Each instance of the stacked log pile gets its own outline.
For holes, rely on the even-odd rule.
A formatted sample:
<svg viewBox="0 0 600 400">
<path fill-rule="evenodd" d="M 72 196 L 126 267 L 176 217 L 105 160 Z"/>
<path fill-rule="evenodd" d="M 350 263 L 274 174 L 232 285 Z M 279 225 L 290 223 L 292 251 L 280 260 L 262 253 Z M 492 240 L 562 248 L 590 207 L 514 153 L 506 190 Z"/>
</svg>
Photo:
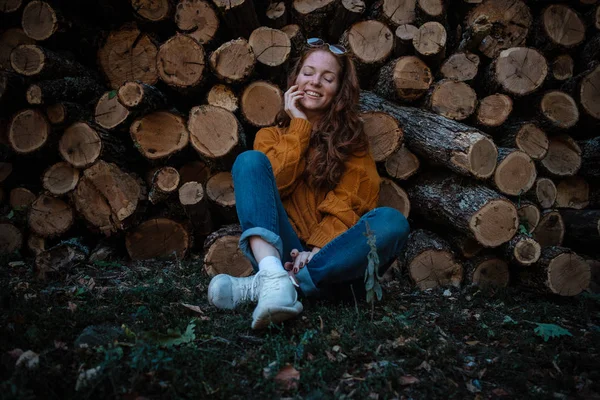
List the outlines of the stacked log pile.
<svg viewBox="0 0 600 400">
<path fill-rule="evenodd" d="M 253 270 L 237 249 L 238 228 L 230 169 L 238 153 L 251 148 L 257 129 L 273 124 L 283 102 L 287 71 L 310 37 L 344 45 L 355 61 L 361 84 L 360 110 L 382 178 L 380 205 L 395 207 L 409 217 L 413 230 L 399 263 L 419 288 L 466 283 L 503 286 L 513 282 L 544 292 L 573 296 L 588 287 L 600 263 L 600 33 L 600 2 L 593 0 L 556 1 L 490 0 L 162 0 L 148 1 L 0 0 L 0 253 L 20 252 L 36 256 L 39 277 L 64 268 L 66 253 L 74 260 L 84 259 L 80 250 L 66 251 L 66 238 L 81 238 L 93 248 L 96 242 L 124 248 L 132 259 L 184 257 L 192 250 L 205 253 L 206 272 L 248 275 Z"/>
</svg>

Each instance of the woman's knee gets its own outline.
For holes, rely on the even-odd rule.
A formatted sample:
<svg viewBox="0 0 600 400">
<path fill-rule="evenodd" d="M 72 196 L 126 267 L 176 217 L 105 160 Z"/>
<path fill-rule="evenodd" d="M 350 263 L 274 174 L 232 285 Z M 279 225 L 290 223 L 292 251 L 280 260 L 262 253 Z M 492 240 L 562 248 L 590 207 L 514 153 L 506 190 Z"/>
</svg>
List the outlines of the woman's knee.
<svg viewBox="0 0 600 400">
<path fill-rule="evenodd" d="M 270 162 L 266 155 L 260 151 L 252 150 L 248 150 L 238 155 L 236 159 L 232 168 L 232 173 L 234 176 L 243 173 L 250 173 L 254 174 L 258 170 L 263 169 L 263 168 L 268 170 L 270 166 Z"/>
<path fill-rule="evenodd" d="M 379 207 L 374 210 L 377 216 L 378 225 L 375 229 L 377 236 L 383 236 L 387 238 L 404 240 L 408 236 L 410 229 L 409 223 L 404 215 L 399 211 L 390 207 Z"/>
</svg>

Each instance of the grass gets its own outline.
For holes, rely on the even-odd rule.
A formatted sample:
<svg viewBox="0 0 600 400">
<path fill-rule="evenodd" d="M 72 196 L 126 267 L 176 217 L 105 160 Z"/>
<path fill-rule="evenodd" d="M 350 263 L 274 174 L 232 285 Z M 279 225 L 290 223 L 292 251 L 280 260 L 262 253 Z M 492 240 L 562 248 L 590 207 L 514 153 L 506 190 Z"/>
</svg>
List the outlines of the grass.
<svg viewBox="0 0 600 400">
<path fill-rule="evenodd" d="M 233 312 L 220 312 L 207 304 L 206 291 L 209 281 L 198 259 L 181 262 L 122 263 L 114 262 L 79 265 L 67 274 L 51 276 L 44 282 L 36 281 L 30 265 L 3 268 L 0 272 L 2 310 L 0 318 L 1 352 L 1 397 L 9 399 L 80 399 L 109 398 L 132 399 L 139 397 L 173 399 L 221 398 L 226 399 L 300 398 L 304 399 L 425 398 L 567 398 L 600 396 L 600 298 L 588 294 L 569 299 L 530 293 L 515 288 L 484 290 L 469 286 L 452 290 L 449 297 L 442 288 L 419 293 L 403 276 L 383 285 L 383 300 L 376 303 L 371 320 L 371 306 L 362 299 L 342 301 L 304 300 L 305 312 L 293 321 L 258 332 L 250 330 L 251 304 Z M 285 388 L 273 377 L 288 364 L 301 374 L 298 383 Z M 544 340 L 532 322 L 554 324 L 567 330 L 573 336 L 561 335 Z M 40 359 L 36 367 L 15 366 L 18 356 L 14 349 L 34 351 Z M 182 303 L 200 307 L 194 311 Z"/>
</svg>

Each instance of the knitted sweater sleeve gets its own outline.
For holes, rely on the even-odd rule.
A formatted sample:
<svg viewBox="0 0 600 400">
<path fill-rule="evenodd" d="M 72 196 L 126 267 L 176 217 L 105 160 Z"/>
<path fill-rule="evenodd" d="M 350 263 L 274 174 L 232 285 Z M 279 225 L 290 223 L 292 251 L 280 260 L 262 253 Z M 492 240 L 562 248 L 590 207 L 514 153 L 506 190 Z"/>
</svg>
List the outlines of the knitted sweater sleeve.
<svg viewBox="0 0 600 400">
<path fill-rule="evenodd" d="M 370 153 L 362 157 L 354 157 L 346 162 L 346 169 L 338 185 L 326 195 L 324 201 L 319 204 L 317 210 L 322 214 L 322 219 L 307 241 L 308 245 L 316 246 L 321 248 L 342 233 L 357 223 L 360 217 L 367 212 L 376 207 L 379 198 L 380 178 L 377 172 L 375 163 Z"/>
<path fill-rule="evenodd" d="M 288 196 L 294 189 L 299 178 L 304 171 L 306 164 L 305 156 L 309 144 L 312 127 L 311 123 L 307 120 L 299 118 L 293 118 L 285 135 L 279 128 L 275 127 L 263 128 L 257 134 L 254 143 L 254 149 L 262 152 L 266 154 L 271 163 L 277 185 L 281 198 Z"/>
</svg>

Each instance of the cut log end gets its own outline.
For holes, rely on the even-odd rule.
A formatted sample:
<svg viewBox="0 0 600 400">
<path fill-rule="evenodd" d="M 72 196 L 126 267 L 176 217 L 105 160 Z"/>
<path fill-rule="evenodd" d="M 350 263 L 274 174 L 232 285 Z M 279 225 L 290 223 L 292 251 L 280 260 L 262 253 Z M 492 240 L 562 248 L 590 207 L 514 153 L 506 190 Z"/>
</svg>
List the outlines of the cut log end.
<svg viewBox="0 0 600 400">
<path fill-rule="evenodd" d="M 425 57 L 429 57 L 439 55 L 443 57 L 445 49 L 447 37 L 447 31 L 441 23 L 434 21 L 430 21 L 420 26 L 419 30 L 413 39 L 413 45 L 416 51 L 421 55 Z"/>
<path fill-rule="evenodd" d="M 561 54 L 554 59 L 552 63 L 552 75 L 556 80 L 560 81 L 564 81 L 572 77 L 573 77 L 574 65 L 573 59 L 570 55 L 566 54 Z"/>
<path fill-rule="evenodd" d="M 272 67 L 280 66 L 288 60 L 291 52 L 291 43 L 289 38 L 285 32 L 267 27 L 259 27 L 252 32 L 248 41 L 256 57 L 256 60 L 262 64 Z"/>
<path fill-rule="evenodd" d="M 389 28 L 384 24 L 375 20 L 366 20 L 354 24 L 349 30 L 347 36 L 349 48 L 352 53 L 360 63 L 369 64 L 374 64 L 382 62 L 390 55 L 393 49 L 394 39 L 393 35 Z"/>
<path fill-rule="evenodd" d="M 227 208 L 234 207 L 236 203 L 232 177 L 230 172 L 221 172 L 214 175 L 207 181 L 206 192 L 209 199 L 219 206 Z"/>
<path fill-rule="evenodd" d="M 46 109 L 46 115 L 48 119 L 51 124 L 59 124 L 65 121 L 66 116 L 66 112 L 65 108 L 62 104 L 58 103 L 50 105 Z"/>
<path fill-rule="evenodd" d="M 472 283 L 480 287 L 504 287 L 508 286 L 510 276 L 508 264 L 504 260 L 497 258 L 491 258 L 480 263 L 473 272 L 472 279 Z"/>
<path fill-rule="evenodd" d="M 255 55 L 247 41 L 244 39 L 240 38 L 225 43 L 212 53 L 210 57 L 210 64 L 213 71 L 219 78 L 231 83 L 240 82 L 247 78 L 253 72 L 256 61 Z"/>
<path fill-rule="evenodd" d="M 541 218 L 541 213 L 539 208 L 535 205 L 527 202 L 527 203 L 521 205 L 518 209 L 518 215 L 520 224 L 524 226 L 528 233 L 532 233 L 538 225 Z"/>
<path fill-rule="evenodd" d="M 47 140 L 51 130 L 50 125 L 44 116 L 39 110 L 31 109 L 27 109 L 18 112 L 10 121 L 8 129 L 8 140 L 13 150 L 20 154 L 24 154 L 33 152 L 43 147 Z"/>
<path fill-rule="evenodd" d="M 265 81 L 255 81 L 246 87 L 243 92 L 241 98 L 241 110 L 244 117 L 249 123 L 257 127 L 271 126 L 275 123 L 275 119 L 278 113 L 283 107 L 283 92 L 275 85 Z"/>
<path fill-rule="evenodd" d="M 227 85 L 217 84 L 212 87 L 207 96 L 207 100 L 208 104 L 224 108 L 229 111 L 233 113 L 237 112 L 239 108 L 239 100 L 233 91 Z"/>
<path fill-rule="evenodd" d="M 600 121 L 600 64 L 595 69 L 584 77 L 580 86 L 580 99 L 581 105 L 585 112 L 592 117 Z"/>
<path fill-rule="evenodd" d="M 399 98 L 408 101 L 413 101 L 423 96 L 429 89 L 433 81 L 433 76 L 429 67 L 421 60 L 417 57 L 413 56 L 405 56 L 398 59 L 395 64 L 393 71 L 393 83 Z"/>
<path fill-rule="evenodd" d="M 396 179 L 405 180 L 411 177 L 419 170 L 420 162 L 416 155 L 411 152 L 406 146 L 401 146 L 398 150 L 391 154 L 385 161 L 385 168 L 387 173 L 392 177 Z"/>
<path fill-rule="evenodd" d="M 188 182 L 197 182 L 203 184 L 205 184 L 208 179 L 211 175 L 211 170 L 204 162 L 200 161 L 192 161 L 184 165 L 179 169 L 180 181 L 182 185 Z"/>
<path fill-rule="evenodd" d="M 442 286 L 449 286 L 459 287 L 462 280 L 463 274 L 462 265 L 456 262 L 453 256 L 450 252 L 431 249 L 423 252 L 415 257 L 408 267 L 409 273 L 414 282 L 422 290 Z"/>
<path fill-rule="evenodd" d="M 569 48 L 579 44 L 585 39 L 585 26 L 583 22 L 579 17 L 576 12 L 566 5 L 558 4 L 553 4 L 545 9 L 542 14 L 541 21 L 544 31 L 553 44 Z"/>
<path fill-rule="evenodd" d="M 102 148 L 102 143 L 100 138 L 96 131 L 90 127 L 87 123 L 79 122 L 72 125 L 66 129 L 59 142 L 59 151 L 63 159 L 76 168 L 80 168 L 88 166 L 94 163 L 100 156 Z"/>
<path fill-rule="evenodd" d="M 12 51 L 10 58 L 11 66 L 16 73 L 27 76 L 35 76 L 41 72 L 45 64 L 45 56 L 41 48 L 35 45 L 20 45 Z"/>
<path fill-rule="evenodd" d="M 533 189 L 535 198 L 540 205 L 543 209 L 549 208 L 553 206 L 556 200 L 557 196 L 557 187 L 551 179 L 542 177 L 537 179 Z"/>
<path fill-rule="evenodd" d="M 187 231 L 181 224 L 166 218 L 157 218 L 146 221 L 133 230 L 129 232 L 126 237 L 126 246 L 129 256 L 134 260 L 162 259 L 169 258 L 173 258 L 180 259 L 184 258 L 189 246 L 189 235 Z"/>
<path fill-rule="evenodd" d="M 380 192 L 378 204 L 379 207 L 390 207 L 400 211 L 408 219 L 410 212 L 410 201 L 408 195 L 404 190 L 391 180 L 386 178 L 382 178 L 380 188 Z"/>
<path fill-rule="evenodd" d="M 28 103 L 34 105 L 38 105 L 43 103 L 43 99 L 42 92 L 41 88 L 37 85 L 34 84 L 29 87 L 26 92 L 26 98 Z"/>
<path fill-rule="evenodd" d="M 474 79 L 478 72 L 480 60 L 476 54 L 461 52 L 452 55 L 445 60 L 440 69 L 441 74 L 445 78 L 460 81 L 468 81 Z"/>
<path fill-rule="evenodd" d="M 44 172 L 43 179 L 43 187 L 51 193 L 57 195 L 61 195 L 69 192 L 75 189 L 79 180 L 79 170 L 75 168 L 70 164 L 66 162 L 60 162 L 53 165 Z"/>
<path fill-rule="evenodd" d="M 555 188 L 556 192 L 555 206 L 559 208 L 566 208 L 581 209 L 586 208 L 589 204 L 590 189 L 588 183 L 583 177 L 573 176 L 561 180 Z"/>
<path fill-rule="evenodd" d="M 574 253 L 563 253 L 554 258 L 548 265 L 547 274 L 548 287 L 552 292 L 562 296 L 574 296 L 580 293 L 588 287 L 591 279 L 591 274 L 589 264 L 581 257 Z"/>
<path fill-rule="evenodd" d="M 494 174 L 494 183 L 502 193 L 509 195 L 515 196 L 523 194 L 529 190 L 535 182 L 537 175 L 535 165 L 529 156 L 523 152 L 516 150 L 507 155 L 499 162 Z"/>
<path fill-rule="evenodd" d="M 152 160 L 161 159 L 169 156 L 183 149 L 188 143 L 189 139 L 189 135 L 184 118 L 178 115 L 164 111 L 159 111 L 147 115 L 142 118 L 135 121 L 130 128 L 130 134 L 139 152 L 145 157 Z"/>
<path fill-rule="evenodd" d="M 13 225 L 9 223 L 0 223 L 0 254 L 11 254 L 20 249 L 22 245 L 23 239 L 22 235 L 19 229 Z"/>
<path fill-rule="evenodd" d="M 563 242 L 565 231 L 564 222 L 559 212 L 554 210 L 551 210 L 544 213 L 541 218 L 539 223 L 533 232 L 533 237 L 542 247 L 557 246 L 561 246 Z"/>
<path fill-rule="evenodd" d="M 500 199 L 490 201 L 478 210 L 471 218 L 469 224 L 471 231 L 479 243 L 487 247 L 496 247 L 506 242 L 512 238 L 517 230 L 519 221 L 517 211 L 515 207 L 509 200 Z"/>
<path fill-rule="evenodd" d="M 387 0 L 383 2 L 382 10 L 384 17 L 393 25 L 412 24 L 415 20 L 416 16 L 415 14 L 416 0 Z"/>
<path fill-rule="evenodd" d="M 579 119 L 579 111 L 576 103 L 573 98 L 566 93 L 559 91 L 551 91 L 544 94 L 541 100 L 540 107 L 543 117 L 554 127 L 562 129 L 567 129 L 573 127 Z"/>
<path fill-rule="evenodd" d="M 482 178 L 487 178 L 492 175 L 496 167 L 496 161 L 498 152 L 496 147 L 492 140 L 488 139 L 487 137 L 483 137 L 475 142 L 469 149 L 468 158 L 468 168 L 475 177 Z"/>
<path fill-rule="evenodd" d="M 432 111 L 447 118 L 458 120 L 463 120 L 469 117 L 475 110 L 477 102 L 477 97 L 475 92 L 467 83 L 451 80 L 445 80 L 436 84 L 431 95 L 430 101 Z"/>
<path fill-rule="evenodd" d="M 476 119 L 479 124 L 489 127 L 497 127 L 501 125 L 506 121 L 513 109 L 513 101 L 509 96 L 502 94 L 495 94 L 486 97 L 481 100 L 476 116 Z"/>
<path fill-rule="evenodd" d="M 521 265 L 527 266 L 533 264 L 538 261 L 541 254 L 541 247 L 539 243 L 532 238 L 524 237 L 515 244 L 512 255 L 516 261 Z"/>
<path fill-rule="evenodd" d="M 201 155 L 211 159 L 223 157 L 231 152 L 237 145 L 239 141 L 239 123 L 236 117 L 229 111 L 223 108 L 210 105 L 203 105 L 191 108 L 188 120 L 188 127 L 190 134 L 191 143 L 195 150 Z"/>
<path fill-rule="evenodd" d="M 164 82 L 171 86 L 179 88 L 189 88 L 197 86 L 201 83 L 205 66 L 204 63 L 204 51 L 203 46 L 190 36 L 177 34 L 160 46 L 156 61 L 158 75 Z"/>
<path fill-rule="evenodd" d="M 571 138 L 567 136 L 556 136 L 549 139 L 549 143 L 547 155 L 541 160 L 541 164 L 547 171 L 556 176 L 570 176 L 575 175 L 581 166 L 581 150 L 577 143 Z"/>
<path fill-rule="evenodd" d="M 367 112 L 361 114 L 364 129 L 369 139 L 371 152 L 376 162 L 382 161 L 388 158 L 392 153 L 398 149 L 402 141 L 403 133 L 396 120 L 388 114 L 381 112 Z"/>
<path fill-rule="evenodd" d="M 190 181 L 182 185 L 178 191 L 180 203 L 185 206 L 188 205 L 193 205 L 197 204 L 204 199 L 204 190 L 202 184 L 194 181 Z"/>
<path fill-rule="evenodd" d="M 98 125 L 106 129 L 114 129 L 126 120 L 130 113 L 124 105 L 120 103 L 115 91 L 110 92 L 106 92 L 99 100 L 95 108 L 94 119 Z"/>
<path fill-rule="evenodd" d="M 251 275 L 253 271 L 251 263 L 238 248 L 239 236 L 225 235 L 215 240 L 211 246 L 207 249 L 204 261 L 204 266 L 205 270 L 210 277 L 223 273 L 238 277 L 242 277 Z"/>
<path fill-rule="evenodd" d="M 10 192 L 9 199 L 9 203 L 10 207 L 14 210 L 20 210 L 20 211 L 29 209 L 31 205 L 36 199 L 36 195 L 27 188 L 19 187 L 15 187 Z"/>
<path fill-rule="evenodd" d="M 518 148 L 528 154 L 532 159 L 539 160 L 543 159 L 546 155 L 548 151 L 549 143 L 546 133 L 532 123 L 526 123 L 520 127 L 516 135 L 515 142 Z"/>
<path fill-rule="evenodd" d="M 548 71 L 548 67 L 545 57 L 535 49 L 523 47 L 516 47 L 502 51 L 495 63 L 495 79 L 507 93 L 517 96 L 522 96 L 531 93 L 540 87 L 546 78 Z"/>
<path fill-rule="evenodd" d="M 72 225 L 74 217 L 73 212 L 70 206 L 62 200 L 46 195 L 42 195 L 33 202 L 30 210 L 28 220 L 30 229 L 36 234 L 43 237 L 57 236 L 67 231 Z"/>
<path fill-rule="evenodd" d="M 149 21 L 156 22 L 161 21 L 165 19 L 169 16 L 170 9 L 170 5 L 168 0 L 131 0 L 132 7 L 136 12 L 139 15 L 143 18 Z"/>
<path fill-rule="evenodd" d="M 22 4 L 22 0 L 0 0 L 0 9 L 2 13 L 6 13 L 7 14 L 12 13 L 16 11 L 20 8 Z"/>
<path fill-rule="evenodd" d="M 213 40 L 218 29 L 219 25 L 219 20 L 217 15 L 211 5 L 206 0 L 183 0 L 178 3 L 174 19 L 179 29 L 186 32 L 200 43 L 205 44 Z"/>
<path fill-rule="evenodd" d="M 141 103 L 143 99 L 144 95 L 144 90 L 142 84 L 135 82 L 126 82 L 119 88 L 117 94 L 119 102 L 124 106 L 130 108 L 135 107 Z"/>
<path fill-rule="evenodd" d="M 50 4 L 43 1 L 32 1 L 25 6 L 22 16 L 22 27 L 24 31 L 28 36 L 37 41 L 45 40 L 51 37 L 56 31 L 58 27 L 58 22 L 56 13 Z"/>
</svg>

